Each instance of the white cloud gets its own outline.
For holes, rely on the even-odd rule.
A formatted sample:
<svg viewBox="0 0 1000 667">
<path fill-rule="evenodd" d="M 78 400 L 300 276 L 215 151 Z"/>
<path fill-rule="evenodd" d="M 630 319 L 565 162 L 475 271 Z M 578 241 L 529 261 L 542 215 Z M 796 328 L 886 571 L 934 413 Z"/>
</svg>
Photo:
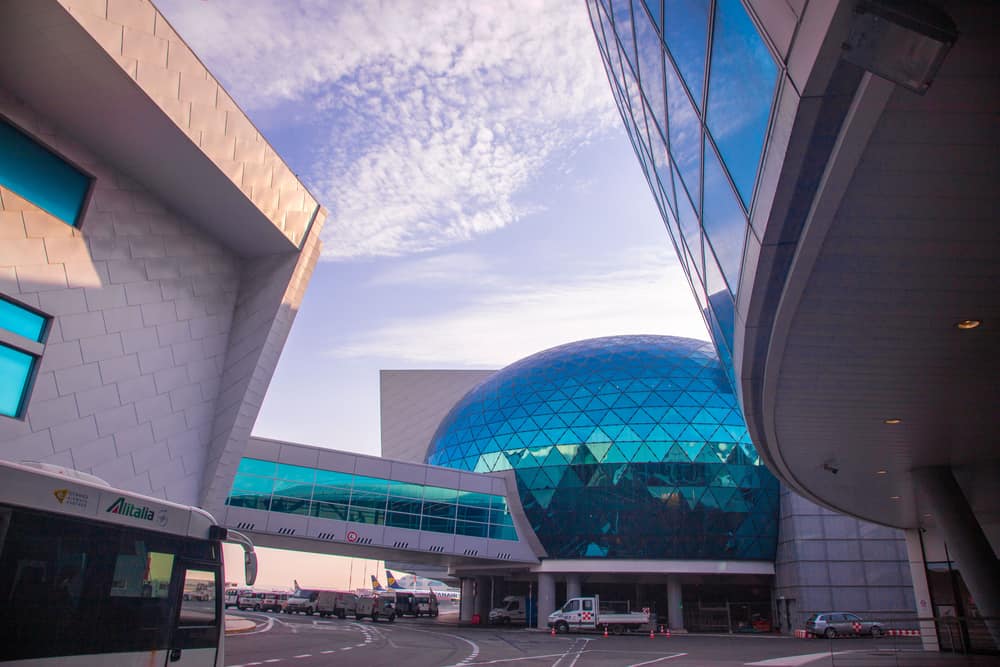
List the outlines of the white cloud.
<svg viewBox="0 0 1000 667">
<path fill-rule="evenodd" d="M 257 109 L 308 117 L 317 155 L 308 177 L 333 215 L 325 228 L 324 254 L 335 257 L 395 255 L 436 249 L 502 228 L 543 204 L 518 201 L 517 196 L 564 149 L 570 150 L 616 122 L 616 115 L 584 3 L 578 0 L 426 1 L 332 3 L 308 0 L 182 2 L 174 0 L 162 3 L 169 18 L 252 116 Z"/>
<path fill-rule="evenodd" d="M 686 279 L 669 249 L 638 251 L 634 250 L 590 266 L 580 266 L 575 278 L 562 283 L 506 282 L 495 276 L 483 278 L 482 285 L 492 285 L 491 291 L 471 305 L 423 317 L 399 319 L 328 351 L 335 357 L 390 359 L 403 365 L 423 365 L 500 367 L 551 346 L 582 339 L 621 334 L 656 334 L 686 336 L 707 340 L 707 333 L 687 285 L 677 285 Z M 411 280 L 433 285 L 439 279 L 436 270 L 410 273 Z M 459 257 L 458 264 L 475 263 L 467 256 Z"/>
</svg>

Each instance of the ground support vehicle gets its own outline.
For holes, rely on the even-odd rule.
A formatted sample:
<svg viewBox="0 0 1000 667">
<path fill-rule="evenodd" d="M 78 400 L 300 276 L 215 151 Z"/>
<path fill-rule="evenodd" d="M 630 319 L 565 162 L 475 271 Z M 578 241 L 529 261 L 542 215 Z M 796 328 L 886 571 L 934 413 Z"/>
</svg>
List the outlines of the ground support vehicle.
<svg viewBox="0 0 1000 667">
<path fill-rule="evenodd" d="M 414 595 L 415 616 L 419 617 L 424 616 L 437 617 L 439 612 L 438 607 L 438 601 L 436 596 L 432 592 L 428 594 L 423 594 L 419 593 Z"/>
<path fill-rule="evenodd" d="M 362 596 L 357 599 L 356 606 L 354 614 L 356 619 L 360 620 L 367 617 L 375 621 L 382 619 L 392 623 L 398 614 L 395 608 L 395 603 L 396 597 L 392 594 L 380 594 L 382 595 Z"/>
<path fill-rule="evenodd" d="M 285 613 L 304 613 L 310 616 L 317 612 L 317 601 L 321 591 L 317 590 L 303 590 L 299 589 L 289 596 L 285 609 Z"/>
<path fill-rule="evenodd" d="M 609 602 L 601 601 L 599 596 L 570 598 L 562 607 L 549 615 L 547 625 L 561 633 L 566 633 L 572 630 L 583 631 L 587 630 L 594 631 L 606 629 L 611 633 L 618 635 L 650 625 L 650 614 L 647 609 L 640 612 L 631 611 L 629 602 Z"/>
<path fill-rule="evenodd" d="M 206 511 L 116 489 L 91 475 L 44 464 L 19 464 L 0 461 L 0 601 L 0 659 L 23 665 L 167 665 L 179 667 L 224 666 L 223 644 L 224 620 L 222 541 L 238 542 L 245 548 L 246 581 L 252 585 L 256 575 L 256 557 L 248 538 L 219 526 Z"/>
<path fill-rule="evenodd" d="M 811 615 L 806 621 L 805 628 L 808 633 L 815 636 L 821 636 L 832 639 L 841 636 L 853 636 L 868 635 L 874 637 L 881 637 L 885 632 L 880 622 L 864 620 L 855 614 L 847 612 L 825 612 Z"/>
<path fill-rule="evenodd" d="M 489 612 L 489 624 L 498 624 L 525 623 L 527 619 L 527 602 L 525 596 L 515 595 L 510 595 L 503 598 L 500 606 L 493 609 Z"/>
<path fill-rule="evenodd" d="M 230 587 L 225 590 L 224 599 L 224 607 L 226 608 L 238 606 L 238 600 L 240 596 L 251 592 L 251 589 L 243 588 Z"/>
<path fill-rule="evenodd" d="M 336 616 L 341 619 L 345 619 L 348 615 L 352 615 L 355 613 L 358 600 L 358 596 L 354 593 L 350 592 L 336 591 L 320 591 L 316 603 L 316 612 L 322 617 Z"/>
</svg>

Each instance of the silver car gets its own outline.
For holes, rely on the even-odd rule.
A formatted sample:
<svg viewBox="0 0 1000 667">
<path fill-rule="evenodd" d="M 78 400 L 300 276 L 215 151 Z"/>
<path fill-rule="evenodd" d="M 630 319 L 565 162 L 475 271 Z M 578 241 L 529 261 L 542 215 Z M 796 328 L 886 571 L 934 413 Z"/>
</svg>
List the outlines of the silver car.
<svg viewBox="0 0 1000 667">
<path fill-rule="evenodd" d="M 840 636 L 849 636 L 870 635 L 874 637 L 881 637 L 884 633 L 881 624 L 875 621 L 867 621 L 852 613 L 844 612 L 826 612 L 812 615 L 806 620 L 805 629 L 811 634 L 828 638 L 834 638 Z"/>
</svg>

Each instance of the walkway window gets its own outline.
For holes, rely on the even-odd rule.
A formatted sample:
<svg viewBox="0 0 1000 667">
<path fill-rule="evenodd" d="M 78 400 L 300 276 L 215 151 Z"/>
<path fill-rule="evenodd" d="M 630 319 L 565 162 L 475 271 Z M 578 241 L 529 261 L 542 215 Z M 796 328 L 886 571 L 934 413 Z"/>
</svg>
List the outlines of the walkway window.
<svg viewBox="0 0 1000 667">
<path fill-rule="evenodd" d="M 0 294 L 0 415 L 15 418 L 23 417 L 31 384 L 44 348 L 44 341 L 48 331 L 49 318 L 31 308 Z"/>
</svg>

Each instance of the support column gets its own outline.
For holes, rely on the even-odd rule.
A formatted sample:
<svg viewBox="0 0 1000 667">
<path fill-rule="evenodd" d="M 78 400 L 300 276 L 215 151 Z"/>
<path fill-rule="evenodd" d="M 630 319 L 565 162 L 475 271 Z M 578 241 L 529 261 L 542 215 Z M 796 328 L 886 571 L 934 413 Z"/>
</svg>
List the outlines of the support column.
<svg viewBox="0 0 1000 667">
<path fill-rule="evenodd" d="M 475 613 L 480 615 L 481 623 L 486 624 L 488 620 L 490 608 L 491 590 L 491 577 L 487 576 L 478 576 L 475 578 L 476 584 L 475 609 Z"/>
<path fill-rule="evenodd" d="M 572 598 L 581 596 L 581 576 L 578 574 L 571 574 L 566 576 L 566 596 L 567 600 Z"/>
<path fill-rule="evenodd" d="M 678 575 L 668 575 L 667 581 L 668 613 L 668 624 L 671 631 L 684 631 L 682 601 L 682 586 Z"/>
<path fill-rule="evenodd" d="M 906 540 L 908 559 L 913 587 L 922 645 L 925 651 L 934 652 L 940 651 L 936 625 L 932 618 L 933 610 L 930 601 L 929 587 L 926 576 L 926 565 L 921 545 L 920 528 L 905 529 L 904 533 Z"/>
<path fill-rule="evenodd" d="M 460 579 L 461 598 L 460 613 L 460 622 L 471 622 L 472 616 L 474 612 L 475 602 L 474 583 L 474 579 L 466 577 Z"/>
<path fill-rule="evenodd" d="M 548 616 L 555 610 L 555 580 L 554 575 L 546 573 L 539 573 L 538 578 L 537 628 L 546 629 Z"/>
<path fill-rule="evenodd" d="M 912 472 L 917 490 L 928 503 L 935 522 L 938 526 L 981 615 L 993 619 L 1000 617 L 1000 571 L 996 556 L 965 496 L 949 468 L 942 466 L 918 469 Z M 996 647 L 1000 649 L 1000 622 L 988 619 L 985 624 L 989 631 Z"/>
</svg>

